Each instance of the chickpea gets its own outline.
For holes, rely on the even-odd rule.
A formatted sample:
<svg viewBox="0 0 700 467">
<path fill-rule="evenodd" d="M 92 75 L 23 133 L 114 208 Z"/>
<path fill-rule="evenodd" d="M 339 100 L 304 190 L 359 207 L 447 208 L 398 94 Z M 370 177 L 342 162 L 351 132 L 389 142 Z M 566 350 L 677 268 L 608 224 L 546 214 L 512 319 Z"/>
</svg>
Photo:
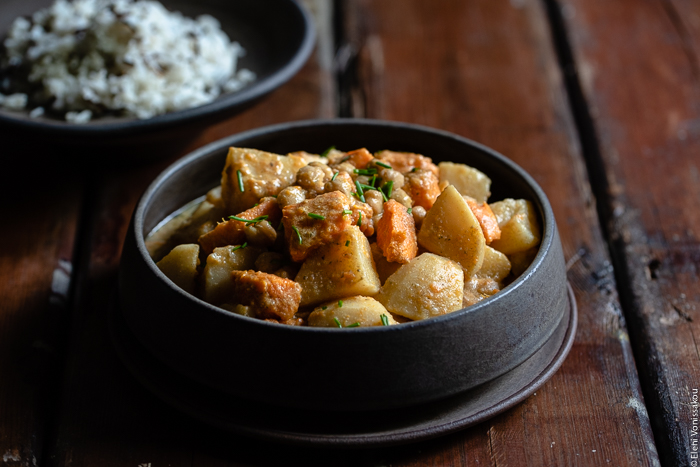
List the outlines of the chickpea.
<svg viewBox="0 0 700 467">
<path fill-rule="evenodd" d="M 297 204 L 307 199 L 307 195 L 306 191 L 302 188 L 298 186 L 290 186 L 283 189 L 277 196 L 277 201 L 280 208 L 290 205 Z"/>
<path fill-rule="evenodd" d="M 393 180 L 393 190 L 401 189 L 404 186 L 405 182 L 404 176 L 399 172 L 395 170 L 386 168 L 379 166 L 378 169 L 378 176 L 382 178 L 384 184 L 385 183 Z"/>
<path fill-rule="evenodd" d="M 355 191 L 355 187 L 352 178 L 348 173 L 340 170 L 332 181 L 327 181 L 324 187 L 324 192 L 327 193 L 334 191 L 339 191 L 346 195 L 346 196 L 351 197 L 351 193 Z"/>
<path fill-rule="evenodd" d="M 254 224 L 250 224 L 245 226 L 244 230 L 248 244 L 259 246 L 270 247 L 275 244 L 275 241 L 277 237 L 277 233 L 270 223 L 266 220 Z"/>
<path fill-rule="evenodd" d="M 366 190 L 364 194 L 366 202 L 372 208 L 375 216 L 383 212 L 383 203 L 384 203 L 382 194 L 376 190 Z"/>
<path fill-rule="evenodd" d="M 414 206 L 412 209 L 412 213 L 416 227 L 417 229 L 421 226 L 424 219 L 427 213 L 426 209 L 424 207 L 420 206 Z"/>
<path fill-rule="evenodd" d="M 397 201 L 403 205 L 408 208 L 412 206 L 413 202 L 409 195 L 401 189 L 396 189 L 395 187 L 391 195 L 391 199 L 393 199 Z"/>
</svg>

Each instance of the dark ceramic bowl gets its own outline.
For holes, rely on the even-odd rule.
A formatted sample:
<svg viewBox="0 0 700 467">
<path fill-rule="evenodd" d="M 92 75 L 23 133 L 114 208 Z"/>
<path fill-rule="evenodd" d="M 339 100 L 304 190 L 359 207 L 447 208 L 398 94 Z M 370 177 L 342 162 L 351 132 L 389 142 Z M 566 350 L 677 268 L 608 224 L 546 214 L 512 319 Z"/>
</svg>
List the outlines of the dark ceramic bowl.
<svg viewBox="0 0 700 467">
<path fill-rule="evenodd" d="M 407 406 L 436 400 L 465 391 L 512 370 L 543 346 L 550 338 L 569 311 L 564 258 L 552 210 L 544 193 L 529 175 L 505 157 L 488 148 L 456 135 L 415 125 L 367 120 L 340 119 L 286 123 L 234 135 L 201 148 L 172 165 L 151 184 L 137 205 L 125 242 L 119 277 L 119 299 L 124 318 L 133 335 L 159 360 L 188 377 L 236 397 L 290 407 L 329 410 L 367 410 Z M 486 173 L 492 180 L 492 201 L 509 197 L 530 199 L 536 206 L 543 226 L 542 243 L 536 258 L 526 272 L 496 295 L 470 307 L 437 318 L 387 327 L 336 329 L 283 326 L 233 314 L 203 302 L 178 288 L 159 271 L 145 249 L 144 238 L 163 218 L 219 183 L 228 146 L 251 147 L 283 154 L 298 150 L 318 152 L 331 145 L 347 150 L 365 146 L 371 151 L 386 149 L 423 153 L 437 161 L 464 162 Z"/>
<path fill-rule="evenodd" d="M 246 50 L 246 55 L 239 60 L 238 67 L 249 69 L 256 73 L 257 79 L 239 91 L 222 95 L 211 103 L 146 119 L 109 117 L 97 118 L 86 124 L 73 124 L 50 117 L 29 118 L 28 111 L 17 112 L 0 108 L 0 129 L 12 134 L 19 132 L 30 133 L 33 139 L 71 144 L 94 145 L 116 144 L 121 145 L 157 141 L 166 137 L 193 135 L 214 122 L 242 111 L 287 81 L 296 74 L 309 57 L 314 45 L 314 30 L 312 17 L 296 0 L 160 0 L 170 11 L 179 11 L 190 18 L 209 13 L 219 20 L 222 28 L 232 40 L 240 43 Z M 13 20 L 19 16 L 28 16 L 40 9 L 51 5 L 54 0 L 3 0 L 0 4 L 0 39 L 4 37 Z M 177 127 L 177 132 L 167 131 Z"/>
</svg>

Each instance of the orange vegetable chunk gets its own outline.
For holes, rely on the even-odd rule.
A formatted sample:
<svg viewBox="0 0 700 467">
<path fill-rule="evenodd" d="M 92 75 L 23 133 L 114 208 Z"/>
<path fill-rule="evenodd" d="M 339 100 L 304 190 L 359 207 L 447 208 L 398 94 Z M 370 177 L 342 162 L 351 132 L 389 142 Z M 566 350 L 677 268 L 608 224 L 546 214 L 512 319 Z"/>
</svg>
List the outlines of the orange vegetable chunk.
<svg viewBox="0 0 700 467">
<path fill-rule="evenodd" d="M 390 262 L 407 263 L 416 256 L 418 248 L 417 243 L 417 238 L 413 216 L 407 212 L 407 207 L 392 199 L 384 203 L 384 209 L 382 217 L 378 222 L 377 231 L 377 243 L 386 258 Z"/>
</svg>

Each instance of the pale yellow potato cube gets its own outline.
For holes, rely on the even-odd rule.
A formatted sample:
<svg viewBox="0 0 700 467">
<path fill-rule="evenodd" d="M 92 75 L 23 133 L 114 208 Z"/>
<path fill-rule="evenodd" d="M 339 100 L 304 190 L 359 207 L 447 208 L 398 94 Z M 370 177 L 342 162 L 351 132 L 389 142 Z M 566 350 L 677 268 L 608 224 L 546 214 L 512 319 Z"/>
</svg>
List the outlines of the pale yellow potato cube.
<svg viewBox="0 0 700 467">
<path fill-rule="evenodd" d="M 397 322 L 386 309 L 383 305 L 373 298 L 364 296 L 355 296 L 327 303 L 314 309 L 308 318 L 308 325 L 314 327 L 360 327 L 383 326 L 382 315 L 385 316 L 387 325 L 399 324 Z"/>
<path fill-rule="evenodd" d="M 516 277 L 520 276 L 530 265 L 539 251 L 539 247 L 534 247 L 527 250 L 520 252 L 514 253 L 508 256 L 508 257 L 511 262 L 513 275 Z"/>
<path fill-rule="evenodd" d="M 481 269 L 478 271 L 477 276 L 483 278 L 490 278 L 497 282 L 501 282 L 511 272 L 511 264 L 507 256 L 487 245 L 485 248 L 484 260 Z"/>
<path fill-rule="evenodd" d="M 324 302 L 351 296 L 359 295 L 372 296 L 378 292 L 381 285 L 373 261 L 369 243 L 367 239 L 357 226 L 352 225 L 343 232 L 337 240 L 328 243 L 311 253 L 302 265 L 295 279 L 302 287 L 301 301 L 300 306 L 315 305 Z"/>
<path fill-rule="evenodd" d="M 389 262 L 384 255 L 381 249 L 376 243 L 371 243 L 371 250 L 376 270 L 380 279 L 381 284 L 384 284 L 387 278 L 397 270 L 401 265 L 401 263 Z"/>
<path fill-rule="evenodd" d="M 533 203 L 527 200 L 521 199 L 513 199 L 509 198 L 504 200 L 489 204 L 496 217 L 501 231 L 501 238 L 493 241 L 490 246 L 499 251 L 507 255 L 524 251 L 536 246 L 540 243 L 541 237 L 539 222 Z"/>
<path fill-rule="evenodd" d="M 157 267 L 174 283 L 188 293 L 194 293 L 198 271 L 197 270 L 199 263 L 199 245 L 195 244 L 183 244 L 175 247 L 162 259 L 157 263 Z"/>
<path fill-rule="evenodd" d="M 227 214 L 237 214 L 246 210 L 255 205 L 262 197 L 275 196 L 284 188 L 292 184 L 295 180 L 297 171 L 306 164 L 304 158 L 292 155 L 285 156 L 258 150 L 232 147 L 229 150 L 222 176 L 221 184 L 222 188 L 221 197 L 226 207 Z M 238 175 L 239 171 L 243 188 L 241 192 Z"/>
<path fill-rule="evenodd" d="M 231 300 L 231 285 L 232 283 L 231 272 L 235 270 L 250 270 L 254 269 L 256 259 L 264 250 L 250 246 L 243 248 L 237 248 L 233 246 L 226 246 L 215 248 L 211 254 L 207 257 L 206 264 L 203 273 L 203 298 L 206 302 L 217 305 Z"/>
<path fill-rule="evenodd" d="M 392 313 L 414 320 L 419 320 L 446 314 L 462 308 L 464 281 L 464 273 L 459 264 L 447 258 L 429 253 L 424 253 L 403 265 L 393 274 L 389 277 L 375 298 L 384 305 L 386 309 Z"/>
<path fill-rule="evenodd" d="M 458 190 L 460 194 L 468 196 L 475 199 L 479 203 L 484 203 L 490 195 L 490 190 L 491 182 L 490 178 L 480 171 L 464 164 L 449 162 L 440 162 L 438 166 L 440 173 L 440 183 L 448 182 Z"/>
<path fill-rule="evenodd" d="M 440 195 L 424 219 L 418 237 L 419 244 L 427 250 L 431 252 L 458 262 L 463 268 L 468 278 L 474 275 L 482 266 L 486 244 L 482 229 L 478 221 L 462 195 L 452 186 L 448 186 Z"/>
</svg>

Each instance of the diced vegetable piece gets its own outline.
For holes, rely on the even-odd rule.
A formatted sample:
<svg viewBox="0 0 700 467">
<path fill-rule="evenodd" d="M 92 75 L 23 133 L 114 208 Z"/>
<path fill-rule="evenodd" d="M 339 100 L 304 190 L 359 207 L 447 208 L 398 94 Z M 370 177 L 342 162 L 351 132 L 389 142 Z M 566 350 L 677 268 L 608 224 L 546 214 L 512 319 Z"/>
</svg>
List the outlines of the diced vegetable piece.
<svg viewBox="0 0 700 467">
<path fill-rule="evenodd" d="M 312 251 L 327 243 L 337 239 L 353 222 L 352 213 L 346 214 L 355 205 L 352 200 L 339 191 L 333 191 L 294 205 L 285 206 L 283 210 L 283 220 L 285 237 L 292 259 L 297 262 L 304 261 Z"/>
<path fill-rule="evenodd" d="M 382 319 L 383 315 L 387 325 L 399 324 L 396 321 L 381 303 L 370 297 L 362 296 L 355 296 L 327 303 L 314 309 L 308 318 L 308 325 L 315 327 L 358 327 L 381 326 L 385 325 Z"/>
<path fill-rule="evenodd" d="M 458 190 L 462 194 L 473 198 L 479 203 L 485 203 L 490 195 L 490 188 L 491 182 L 490 178 L 480 171 L 464 164 L 449 162 L 441 162 L 438 164 L 439 172 L 440 182 L 448 182 Z"/>
<path fill-rule="evenodd" d="M 271 319 L 279 321 L 291 320 L 298 310 L 301 296 L 301 286 L 292 280 L 283 278 L 270 274 L 248 270 L 250 271 L 235 271 L 231 272 L 233 296 L 241 305 L 251 307 L 254 311 L 257 318 L 264 319 Z"/>
<path fill-rule="evenodd" d="M 377 244 L 381 249 L 388 262 L 407 263 L 416 256 L 418 248 L 417 245 L 417 237 L 415 231 L 415 223 L 413 217 L 402 204 L 392 199 L 383 204 L 383 214 L 377 224 Z"/>
<path fill-rule="evenodd" d="M 294 182 L 297 171 L 306 164 L 305 160 L 298 156 L 284 156 L 253 149 L 231 147 L 229 151 L 222 175 L 222 198 L 228 214 L 240 213 L 256 204 L 260 198 L 277 195 L 284 188 Z"/>
<path fill-rule="evenodd" d="M 470 306 L 482 300 L 491 296 L 500 291 L 499 283 L 493 279 L 488 277 L 479 277 L 478 275 L 465 281 L 463 301 L 463 307 Z"/>
<path fill-rule="evenodd" d="M 231 301 L 232 296 L 231 275 L 232 271 L 253 269 L 257 258 L 264 250 L 252 246 L 248 246 L 241 248 L 242 244 L 235 246 L 228 246 L 216 248 L 207 258 L 203 273 L 203 299 L 207 302 L 215 305 Z"/>
<path fill-rule="evenodd" d="M 486 278 L 490 278 L 497 282 L 500 282 L 507 277 L 511 270 L 511 264 L 507 256 L 500 252 L 486 245 L 485 249 L 484 260 L 481 268 L 476 275 L 479 277 Z"/>
<path fill-rule="evenodd" d="M 540 249 L 536 246 L 527 250 L 515 253 L 508 255 L 510 261 L 512 266 L 512 271 L 513 275 L 517 277 L 523 273 L 530 265 Z"/>
<path fill-rule="evenodd" d="M 197 274 L 197 268 L 199 264 L 199 245 L 195 244 L 183 244 L 175 247 L 162 259 L 157 264 L 158 268 L 175 284 L 187 292 L 192 294 L 195 290 Z"/>
<path fill-rule="evenodd" d="M 399 268 L 394 274 L 390 276 L 375 298 L 380 302 L 392 313 L 415 320 L 424 319 L 445 314 L 462 308 L 462 302 L 464 283 L 464 273 L 459 264 L 444 257 L 429 253 L 424 253 Z"/>
<path fill-rule="evenodd" d="M 373 263 L 369 242 L 357 226 L 351 225 L 339 237 L 311 253 L 303 264 L 295 279 L 302 287 L 302 293 L 301 306 L 315 305 L 319 303 L 350 296 L 361 295 L 372 296 L 376 294 L 380 287 L 380 281 Z"/>
<path fill-rule="evenodd" d="M 380 279 L 380 283 L 384 284 L 387 278 L 399 269 L 402 263 L 389 262 L 384 255 L 377 243 L 371 243 L 371 249 L 372 255 L 375 265 L 376 270 Z"/>
<path fill-rule="evenodd" d="M 199 237 L 198 242 L 206 254 L 210 254 L 216 247 L 231 245 L 240 245 L 246 240 L 245 230 L 246 222 L 233 219 L 230 219 L 220 223 L 211 231 Z M 264 216 L 268 216 L 267 219 L 273 226 L 277 226 L 281 218 L 281 211 L 275 198 L 271 197 L 261 199 L 259 204 L 235 216 L 240 218 L 249 220 L 258 219 Z"/>
<path fill-rule="evenodd" d="M 500 239 L 492 241 L 491 246 L 497 250 L 507 255 L 524 251 L 536 246 L 540 243 L 541 238 L 539 222 L 535 210 L 534 206 L 530 201 L 522 199 L 517 200 L 509 198 L 489 205 L 496 216 L 501 231 L 501 235 Z"/>
<path fill-rule="evenodd" d="M 472 198 L 465 196 L 465 199 L 478 221 L 482 229 L 485 239 L 487 245 L 500 238 L 501 234 L 497 218 L 487 203 L 478 203 Z"/>
<path fill-rule="evenodd" d="M 428 212 L 422 224 L 418 237 L 419 244 L 429 251 L 453 260 L 457 262 L 462 266 L 467 277 L 473 276 L 482 266 L 484 255 L 485 240 L 481 227 L 467 203 L 457 190 L 452 186 L 448 186 L 437 199 L 433 207 Z"/>
<path fill-rule="evenodd" d="M 362 169 L 366 168 L 369 163 L 375 158 L 366 148 L 362 148 L 346 153 L 349 158 L 348 162 L 349 162 L 357 168 Z"/>
<path fill-rule="evenodd" d="M 421 206 L 426 209 L 430 209 L 441 192 L 438 178 L 430 171 L 420 169 L 413 172 L 409 172 L 405 177 L 405 183 L 402 189 L 411 197 L 414 206 Z"/>
<path fill-rule="evenodd" d="M 424 156 L 420 154 L 404 152 L 399 152 L 387 150 L 383 150 L 375 153 L 375 157 L 381 161 L 389 165 L 395 170 L 404 174 L 409 172 L 415 168 L 432 171 L 434 175 L 438 176 L 439 173 L 438 168 L 429 157 Z"/>
</svg>

